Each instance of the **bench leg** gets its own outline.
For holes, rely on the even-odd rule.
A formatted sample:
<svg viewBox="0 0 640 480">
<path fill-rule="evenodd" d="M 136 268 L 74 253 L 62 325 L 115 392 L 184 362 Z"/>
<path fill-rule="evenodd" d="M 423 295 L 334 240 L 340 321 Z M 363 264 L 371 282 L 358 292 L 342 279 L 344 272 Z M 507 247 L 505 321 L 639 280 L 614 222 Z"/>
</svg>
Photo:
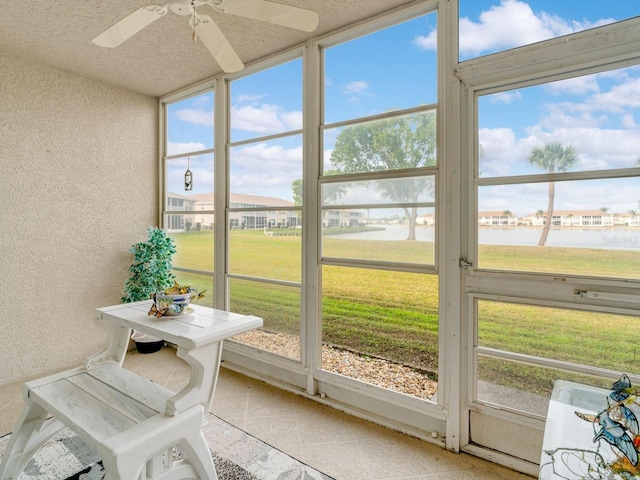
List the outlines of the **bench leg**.
<svg viewBox="0 0 640 480">
<path fill-rule="evenodd" d="M 174 417 L 169 417 L 162 415 L 150 418 L 118 436 L 112 438 L 97 447 L 102 459 L 106 474 L 104 480 L 130 480 L 142 477 L 157 480 L 174 480 L 183 479 L 218 480 L 210 450 L 202 432 L 203 408 L 199 405 Z M 175 445 L 184 455 L 184 460 L 173 463 L 169 459 L 165 459 L 164 466 L 160 468 L 161 462 L 156 461 L 155 457 L 166 451 Z M 153 468 L 147 469 L 149 459 L 152 459 Z"/>
<path fill-rule="evenodd" d="M 201 480 L 218 480 L 217 474 L 213 462 L 210 450 L 201 430 L 194 431 L 193 434 L 178 444 L 178 447 L 183 453 L 198 474 Z M 202 423 L 199 427 L 202 428 Z"/>
<path fill-rule="evenodd" d="M 51 438 L 65 428 L 64 424 L 55 418 L 47 419 L 48 412 L 39 405 L 29 402 L 23 410 L 10 439 L 0 465 L 0 480 L 16 480 L 26 465 L 40 447 Z"/>
</svg>

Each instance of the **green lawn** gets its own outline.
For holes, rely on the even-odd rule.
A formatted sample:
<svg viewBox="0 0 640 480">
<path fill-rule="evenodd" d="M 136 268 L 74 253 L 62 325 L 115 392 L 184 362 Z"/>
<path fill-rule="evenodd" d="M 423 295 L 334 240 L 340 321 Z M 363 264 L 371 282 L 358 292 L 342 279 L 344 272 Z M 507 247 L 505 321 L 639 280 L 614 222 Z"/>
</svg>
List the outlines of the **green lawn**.
<svg viewBox="0 0 640 480">
<path fill-rule="evenodd" d="M 322 271 L 322 303 L 323 342 L 419 367 L 436 377 L 438 349 L 438 277 L 431 275 L 380 270 L 325 266 Z M 484 301 L 479 304 L 479 345 L 488 347 L 625 371 L 633 368 L 640 336 L 636 318 Z M 481 246 L 481 268 L 512 269 L 515 265 L 522 270 L 604 275 L 627 278 L 640 272 L 640 256 L 631 251 L 615 250 L 610 251 L 545 247 Z M 236 231 L 230 234 L 230 271 L 237 274 L 300 282 L 301 236 L 265 236 L 262 231 Z M 231 283 L 231 310 L 255 314 L 265 318 L 265 329 L 299 335 L 300 291 L 296 288 L 234 279 Z M 332 256 L 360 259 L 365 251 L 367 257 L 409 262 L 433 261 L 433 245 L 422 242 L 357 242 L 333 236 L 324 240 Z M 481 377 L 485 380 L 538 392 L 548 392 L 555 372 L 483 357 L 480 362 Z M 205 270 L 213 269 L 213 231 L 173 234 L 178 246 L 173 265 Z M 179 281 L 200 285 L 205 278 L 181 273 Z"/>
</svg>

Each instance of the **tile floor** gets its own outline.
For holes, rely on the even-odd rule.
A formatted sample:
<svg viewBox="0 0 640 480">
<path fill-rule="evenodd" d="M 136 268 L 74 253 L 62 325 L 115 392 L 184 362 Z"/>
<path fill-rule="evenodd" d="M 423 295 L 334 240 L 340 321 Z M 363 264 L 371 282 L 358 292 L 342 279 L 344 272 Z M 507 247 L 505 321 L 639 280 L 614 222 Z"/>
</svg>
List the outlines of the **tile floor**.
<svg viewBox="0 0 640 480">
<path fill-rule="evenodd" d="M 222 368 L 212 410 L 219 417 L 286 453 L 338 480 L 433 480 L 437 479 L 460 480 L 528 480 L 532 478 L 466 454 L 455 454 L 414 438 L 357 418 L 297 395 L 286 392 L 261 382 Z M 126 357 L 125 366 L 172 390 L 180 389 L 185 381 L 189 366 L 176 356 L 173 349 L 165 348 L 160 352 L 149 355 L 142 355 L 132 352 Z M 10 432 L 22 406 L 21 384 L 12 384 L 0 387 L 0 435 Z"/>
</svg>

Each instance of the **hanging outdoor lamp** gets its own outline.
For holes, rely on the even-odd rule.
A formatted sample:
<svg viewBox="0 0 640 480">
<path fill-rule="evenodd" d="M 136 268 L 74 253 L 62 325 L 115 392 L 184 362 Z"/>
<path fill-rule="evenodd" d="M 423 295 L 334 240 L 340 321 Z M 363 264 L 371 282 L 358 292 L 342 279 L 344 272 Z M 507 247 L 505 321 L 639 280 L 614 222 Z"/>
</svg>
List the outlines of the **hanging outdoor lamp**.
<svg viewBox="0 0 640 480">
<path fill-rule="evenodd" d="M 192 190 L 192 185 L 193 187 L 192 180 L 192 173 L 189 168 L 190 166 L 190 156 L 188 156 L 188 164 L 187 169 L 184 176 L 184 185 L 185 191 L 188 191 Z"/>
</svg>

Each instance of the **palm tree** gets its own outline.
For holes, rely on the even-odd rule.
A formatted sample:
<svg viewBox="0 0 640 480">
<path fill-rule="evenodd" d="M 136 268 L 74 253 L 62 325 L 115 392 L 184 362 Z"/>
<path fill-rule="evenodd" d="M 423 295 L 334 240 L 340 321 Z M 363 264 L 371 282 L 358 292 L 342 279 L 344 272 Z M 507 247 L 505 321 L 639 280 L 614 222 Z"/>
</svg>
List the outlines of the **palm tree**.
<svg viewBox="0 0 640 480">
<path fill-rule="evenodd" d="M 575 150 L 572 146 L 564 146 L 559 143 L 551 143 L 541 147 L 534 148 L 531 152 L 528 158 L 529 162 L 533 165 L 543 169 L 548 173 L 563 172 L 569 171 L 571 167 L 577 160 L 577 154 Z M 547 212 L 543 229 L 538 245 L 543 246 L 545 245 L 552 221 L 554 204 L 555 190 L 555 182 L 550 181 L 548 188 L 549 198 Z"/>
<path fill-rule="evenodd" d="M 509 223 L 509 219 L 512 215 L 512 212 L 509 210 L 505 210 L 502 212 L 502 216 L 506 217 L 505 223 L 503 224 L 508 225 Z"/>
<path fill-rule="evenodd" d="M 605 219 L 606 219 L 608 210 L 611 208 L 607 207 L 602 207 L 599 209 L 603 214 Z M 603 220 L 603 224 L 605 224 L 606 226 L 606 221 Z"/>
</svg>

